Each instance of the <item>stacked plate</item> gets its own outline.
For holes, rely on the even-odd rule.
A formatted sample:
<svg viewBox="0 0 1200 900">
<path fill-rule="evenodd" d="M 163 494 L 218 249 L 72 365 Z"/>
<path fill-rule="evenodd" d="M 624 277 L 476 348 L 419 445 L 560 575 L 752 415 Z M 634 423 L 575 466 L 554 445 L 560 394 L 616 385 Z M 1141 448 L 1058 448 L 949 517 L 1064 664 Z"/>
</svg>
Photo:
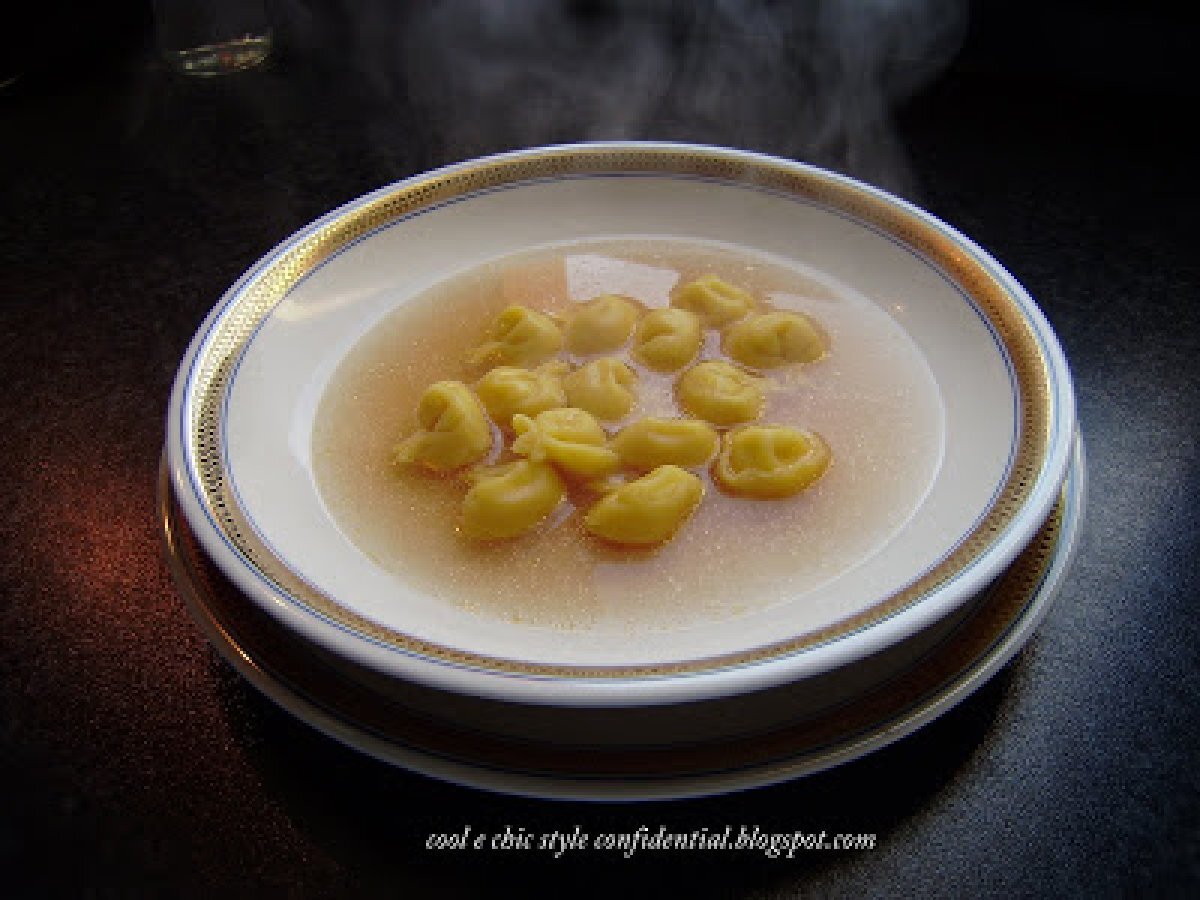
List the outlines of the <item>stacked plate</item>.
<svg viewBox="0 0 1200 900">
<path fill-rule="evenodd" d="M 695 796 L 766 784 L 818 771 L 897 740 L 960 701 L 1014 656 L 1036 627 L 1068 565 L 1082 511 L 1084 471 L 1068 367 L 1051 329 L 1027 293 L 984 250 L 928 213 L 869 186 L 802 164 L 731 150 L 675 144 L 620 143 L 541 148 L 464 163 L 396 184 L 345 205 L 287 240 L 241 277 L 205 320 L 181 364 L 168 415 L 161 519 L 170 560 L 188 606 L 215 645 L 244 676 L 289 711 L 355 748 L 415 771 L 482 788 L 540 796 L 623 799 Z M 771 296 L 796 302 L 832 332 L 832 351 L 860 347 L 846 371 L 908 355 L 926 389 L 837 394 L 864 424 L 860 439 L 842 436 L 821 487 L 829 529 L 779 530 L 761 543 L 697 527 L 685 542 L 694 561 L 711 555 L 728 574 L 690 608 L 683 561 L 660 565 L 667 551 L 595 554 L 595 571 L 544 565 L 525 574 L 530 603 L 505 609 L 498 578 L 462 578 L 463 554 L 439 563 L 438 542 L 462 542 L 432 505 L 379 542 L 330 480 L 330 457 L 354 446 L 344 425 L 329 426 L 332 390 L 358 362 L 381 334 L 401 335 L 390 370 L 418 369 L 469 380 L 445 349 L 481 333 L 453 302 L 463 284 L 484 285 L 504 260 L 537 260 L 566 305 L 594 297 L 606 271 L 645 307 L 667 302 L 672 272 L 654 263 L 656 248 L 742 261 L 745 273 L 791 271 L 801 288 Z M 887 339 L 855 343 L 853 309 L 886 323 Z M 607 587 L 579 606 L 579 585 L 602 576 Z M 410 419 L 418 396 L 398 396 L 396 423 Z M 896 423 L 896 448 L 879 439 L 880 422 Z M 554 616 L 559 594 L 571 594 L 572 616 Z M 670 615 L 641 614 L 670 594 Z M 774 554 L 765 564 L 738 562 L 752 553 Z M 621 584 L 649 602 L 623 602 Z"/>
</svg>

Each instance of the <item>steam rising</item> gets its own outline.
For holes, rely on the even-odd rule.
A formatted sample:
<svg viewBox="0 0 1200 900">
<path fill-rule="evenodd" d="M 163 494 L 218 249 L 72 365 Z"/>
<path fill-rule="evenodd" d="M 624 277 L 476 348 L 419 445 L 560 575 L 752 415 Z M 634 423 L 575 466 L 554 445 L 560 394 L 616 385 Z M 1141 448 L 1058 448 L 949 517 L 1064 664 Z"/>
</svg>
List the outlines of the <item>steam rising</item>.
<svg viewBox="0 0 1200 900">
<path fill-rule="evenodd" d="M 908 194 L 912 187 L 902 151 L 890 126 L 890 109 L 941 71 L 960 46 L 966 22 L 966 0 L 814 0 L 788 3 L 765 0 L 590 0 L 447 0 L 420 5 L 401 20 L 355 4 L 363 34 L 373 34 L 375 50 L 365 61 L 381 90 L 404 90 L 420 112 L 439 156 L 448 161 L 511 148 L 568 141 L 615 139 L 681 140 L 741 147 L 814 162 Z M 398 29 L 395 43 L 378 37 L 380 26 Z"/>
</svg>

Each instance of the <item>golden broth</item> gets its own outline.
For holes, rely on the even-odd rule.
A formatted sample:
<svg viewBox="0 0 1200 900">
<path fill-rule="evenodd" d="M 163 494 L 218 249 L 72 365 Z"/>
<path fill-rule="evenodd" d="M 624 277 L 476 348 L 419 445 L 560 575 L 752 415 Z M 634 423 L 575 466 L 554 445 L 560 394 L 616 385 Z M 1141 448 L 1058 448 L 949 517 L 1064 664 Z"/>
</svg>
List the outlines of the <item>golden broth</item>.
<svg viewBox="0 0 1200 900">
<path fill-rule="evenodd" d="M 453 277 L 391 313 L 360 340 L 334 374 L 318 408 L 313 437 L 313 465 L 323 501 L 340 528 L 367 557 L 418 589 L 485 615 L 539 625 L 680 627 L 746 612 L 801 594 L 866 560 L 911 516 L 925 494 L 940 463 L 943 443 L 942 401 L 927 365 L 910 338 L 886 312 L 824 276 L 732 247 L 664 238 L 579 243 L 522 253 Z M 829 337 L 830 353 L 813 364 L 772 372 L 762 422 L 816 430 L 831 444 L 834 463 L 815 485 L 795 497 L 779 500 L 747 500 L 723 494 L 704 470 L 705 499 L 672 541 L 655 550 L 625 550 L 605 545 L 583 531 L 581 509 L 568 502 L 543 527 L 507 542 L 479 543 L 457 533 L 456 524 L 466 485 L 461 477 L 437 478 L 415 468 L 400 469 L 389 463 L 392 446 L 416 429 L 415 408 L 426 386 L 440 379 L 476 380 L 462 360 L 500 309 L 515 302 L 554 313 L 602 293 L 626 293 L 649 307 L 665 307 L 670 286 L 713 272 L 778 308 L 802 311 L 816 320 Z M 639 374 L 638 402 L 628 419 L 680 414 L 673 397 L 674 374 L 658 374 L 638 365 L 625 349 L 620 355 Z M 701 357 L 720 356 L 719 335 L 709 330 Z"/>
</svg>

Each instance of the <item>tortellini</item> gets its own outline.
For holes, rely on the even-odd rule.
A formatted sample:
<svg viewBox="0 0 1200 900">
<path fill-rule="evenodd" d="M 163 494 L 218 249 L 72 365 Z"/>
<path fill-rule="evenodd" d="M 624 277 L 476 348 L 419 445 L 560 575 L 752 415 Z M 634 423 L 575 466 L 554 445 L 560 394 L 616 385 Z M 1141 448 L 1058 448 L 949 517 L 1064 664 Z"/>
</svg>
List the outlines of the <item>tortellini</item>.
<svg viewBox="0 0 1200 900">
<path fill-rule="evenodd" d="M 694 419 L 645 418 L 630 424 L 613 438 L 611 445 L 623 465 L 638 469 L 652 469 L 662 465 L 671 464 L 682 467 L 692 467 L 704 465 L 713 455 L 717 448 L 718 438 L 716 431 L 706 422 Z"/>
<path fill-rule="evenodd" d="M 519 414 L 534 416 L 549 409 L 567 406 L 567 398 L 561 378 L 570 368 L 565 362 L 552 361 L 532 370 L 517 367 L 497 366 L 485 374 L 475 385 L 475 391 L 493 421 L 506 430 L 510 429 L 513 416 Z"/>
<path fill-rule="evenodd" d="M 732 425 L 758 419 L 766 399 L 762 380 L 726 362 L 719 360 L 708 360 L 693 367 L 681 375 L 676 385 L 677 397 L 684 410 L 697 417 L 717 425 Z"/>
<path fill-rule="evenodd" d="M 730 431 L 724 437 L 721 453 L 713 469 L 714 477 L 723 488 L 735 494 L 762 499 L 787 497 L 802 491 L 824 474 L 832 458 L 829 446 L 818 433 L 778 425 L 748 426 Z"/>
<path fill-rule="evenodd" d="M 565 329 L 566 347 L 570 352 L 581 355 L 588 355 L 616 350 L 624 345 L 632 334 L 640 312 L 639 307 L 629 298 L 613 294 L 606 294 L 592 299 L 582 304 L 570 318 Z"/>
<path fill-rule="evenodd" d="M 585 527 L 593 534 L 616 543 L 630 545 L 655 545 L 670 539 L 693 512 L 700 502 L 704 491 L 703 484 L 697 476 L 676 465 L 664 465 L 637 479 L 616 488 L 594 504 L 584 518 Z"/>
<path fill-rule="evenodd" d="M 607 436 L 594 417 L 581 409 L 563 408 L 544 412 L 533 418 L 521 415 L 514 416 L 513 427 L 518 436 L 512 445 L 512 451 L 535 462 L 550 462 L 563 473 L 584 478 L 597 478 L 613 473 L 618 467 L 619 461 L 616 453 L 607 446 Z"/>
<path fill-rule="evenodd" d="M 719 329 L 749 313 L 756 306 L 753 298 L 748 292 L 725 281 L 715 275 L 706 275 L 676 289 L 671 296 L 671 306 L 694 312 L 701 317 L 707 327 Z"/>
<path fill-rule="evenodd" d="M 637 326 L 632 354 L 644 365 L 657 371 L 674 371 L 690 363 L 699 351 L 702 340 L 702 322 L 697 313 L 674 307 L 650 311 Z"/>
<path fill-rule="evenodd" d="M 393 460 L 403 464 L 416 463 L 442 475 L 483 459 L 492 448 L 493 435 L 482 406 L 466 385 L 457 381 L 440 381 L 432 385 L 424 392 L 418 406 L 417 415 L 421 430 L 400 443 L 393 451 Z"/>
<path fill-rule="evenodd" d="M 825 353 L 825 340 L 810 319 L 803 314 L 787 311 L 774 311 L 750 316 L 730 326 L 723 335 L 722 349 L 731 358 L 744 365 L 761 369 L 772 368 L 792 363 L 805 363 L 817 360 Z"/>
<path fill-rule="evenodd" d="M 497 539 L 513 537 L 529 530 L 544 520 L 558 507 L 564 496 L 564 484 L 555 469 L 549 463 L 520 460 L 473 473 L 473 485 L 464 498 L 462 509 L 462 530 L 467 536 L 478 539 Z"/>
<path fill-rule="evenodd" d="M 565 377 L 563 385 L 569 405 L 584 410 L 600 420 L 611 421 L 619 420 L 628 414 L 636 402 L 637 376 L 627 365 L 617 358 L 605 357 L 590 362 Z"/>
<path fill-rule="evenodd" d="M 467 361 L 470 366 L 533 366 L 555 355 L 563 347 L 563 335 L 554 320 L 544 313 L 519 305 L 512 305 L 503 310 L 487 329 L 484 342 L 468 354 Z"/>
<path fill-rule="evenodd" d="M 395 447 L 393 459 L 444 475 L 499 458 L 505 462 L 469 469 L 461 479 L 469 485 L 461 506 L 460 533 L 477 541 L 501 540 L 524 534 L 551 520 L 556 523 L 580 516 L 585 534 L 624 547 L 654 548 L 673 538 L 703 500 L 705 484 L 695 471 L 707 466 L 723 496 L 760 500 L 790 497 L 820 478 L 831 464 L 832 450 L 819 434 L 780 424 L 754 424 L 764 413 L 767 386 L 776 380 L 764 370 L 815 361 L 828 351 L 826 334 L 804 314 L 758 306 L 749 292 L 710 274 L 676 288 L 669 307 L 646 311 L 635 299 L 608 293 L 582 303 L 561 319 L 521 305 L 508 306 L 489 326 L 482 342 L 465 359 L 475 370 L 474 391 L 461 381 L 438 381 L 425 391 L 416 410 L 421 429 Z M 720 331 L 720 358 L 702 359 L 706 328 Z M 657 416 L 629 420 L 639 404 Z M 624 424 L 611 439 L 601 422 Z"/>
</svg>

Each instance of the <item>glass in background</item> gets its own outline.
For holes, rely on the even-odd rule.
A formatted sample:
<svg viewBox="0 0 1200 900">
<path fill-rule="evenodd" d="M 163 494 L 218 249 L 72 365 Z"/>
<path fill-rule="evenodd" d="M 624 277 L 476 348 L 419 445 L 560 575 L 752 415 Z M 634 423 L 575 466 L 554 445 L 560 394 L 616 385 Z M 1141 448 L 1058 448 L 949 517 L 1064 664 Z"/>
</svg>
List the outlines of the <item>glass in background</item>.
<svg viewBox="0 0 1200 900">
<path fill-rule="evenodd" d="M 269 57 L 272 46 L 272 31 L 264 0 L 154 0 L 155 33 L 160 52 L 171 67 L 186 74 L 201 76 L 214 76 L 257 67 Z"/>
</svg>

